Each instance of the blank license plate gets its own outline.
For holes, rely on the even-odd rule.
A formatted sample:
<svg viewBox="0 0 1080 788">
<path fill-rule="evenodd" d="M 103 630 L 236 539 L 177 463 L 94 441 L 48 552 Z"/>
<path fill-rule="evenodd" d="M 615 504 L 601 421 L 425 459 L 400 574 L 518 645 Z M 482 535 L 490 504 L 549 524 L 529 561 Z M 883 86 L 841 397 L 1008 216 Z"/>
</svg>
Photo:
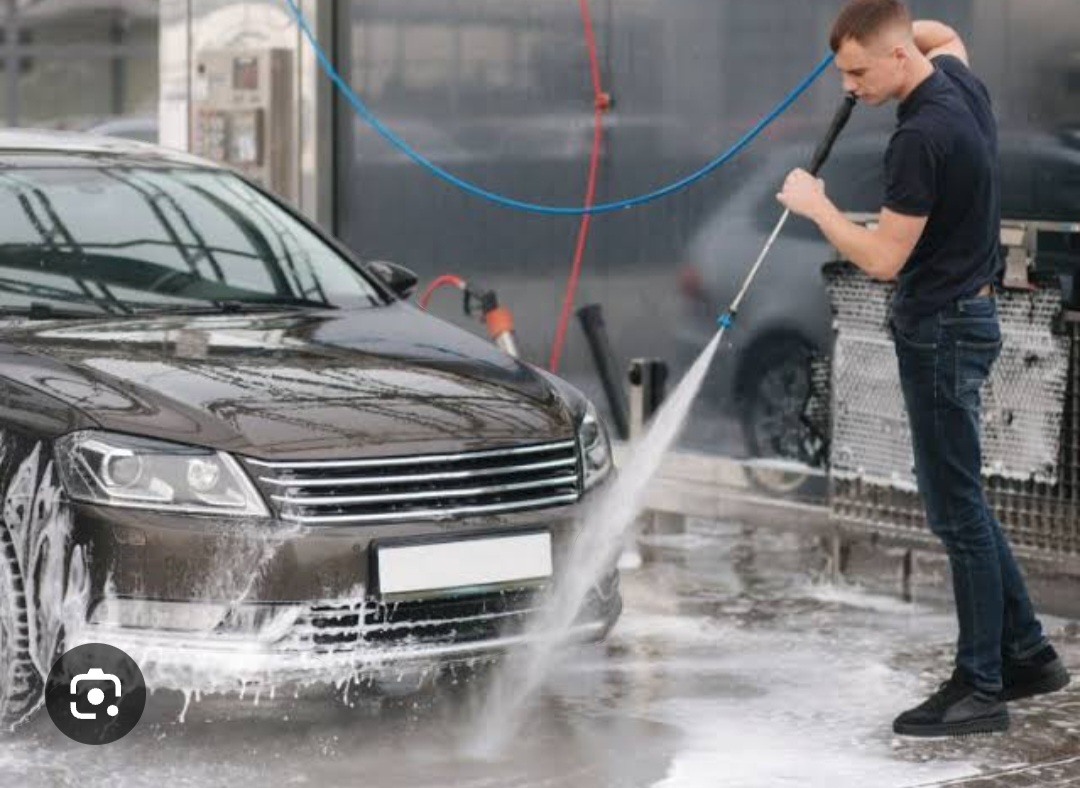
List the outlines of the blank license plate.
<svg viewBox="0 0 1080 788">
<path fill-rule="evenodd" d="M 473 538 L 457 541 L 377 547 L 379 592 L 385 596 L 519 582 L 529 584 L 548 579 L 552 575 L 551 537 L 549 532 L 534 533 L 486 538 Z"/>
</svg>

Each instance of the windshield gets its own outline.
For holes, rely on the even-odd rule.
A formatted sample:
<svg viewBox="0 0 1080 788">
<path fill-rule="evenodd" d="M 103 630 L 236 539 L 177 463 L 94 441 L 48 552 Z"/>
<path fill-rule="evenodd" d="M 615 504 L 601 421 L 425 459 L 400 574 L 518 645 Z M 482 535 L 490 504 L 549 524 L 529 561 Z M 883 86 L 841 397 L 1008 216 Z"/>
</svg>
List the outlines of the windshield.
<svg viewBox="0 0 1080 788">
<path fill-rule="evenodd" d="M 324 307 L 362 307 L 381 303 L 376 289 L 341 255 L 287 211 L 234 174 L 208 170 L 121 166 L 15 168 L 0 172 L 0 312 L 64 316 L 143 313 L 158 310 L 270 308 L 274 305 Z"/>
</svg>

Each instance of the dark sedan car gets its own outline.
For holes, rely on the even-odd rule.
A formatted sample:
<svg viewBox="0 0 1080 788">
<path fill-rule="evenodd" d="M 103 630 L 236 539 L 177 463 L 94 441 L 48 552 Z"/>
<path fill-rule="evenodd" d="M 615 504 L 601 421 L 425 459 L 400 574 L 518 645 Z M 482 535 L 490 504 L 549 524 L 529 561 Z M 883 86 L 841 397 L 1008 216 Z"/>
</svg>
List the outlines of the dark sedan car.
<svg viewBox="0 0 1080 788">
<path fill-rule="evenodd" d="M 571 386 L 404 302 L 416 281 L 404 268 L 359 261 L 296 214 L 239 176 L 204 161 L 151 146 L 72 134 L 3 132 L 0 137 L 0 487 L 3 492 L 0 574 L 0 717 L 7 724 L 23 718 L 40 703 L 42 678 L 60 653 L 85 641 L 117 645 L 140 663 L 148 684 L 215 691 L 282 682 L 333 681 L 390 670 L 396 674 L 504 651 L 526 641 L 522 620 L 559 573 L 582 508 L 610 480 L 609 440 L 590 403 Z M 571 634 L 583 639 L 604 637 L 621 610 L 615 567 L 595 584 Z"/>
</svg>

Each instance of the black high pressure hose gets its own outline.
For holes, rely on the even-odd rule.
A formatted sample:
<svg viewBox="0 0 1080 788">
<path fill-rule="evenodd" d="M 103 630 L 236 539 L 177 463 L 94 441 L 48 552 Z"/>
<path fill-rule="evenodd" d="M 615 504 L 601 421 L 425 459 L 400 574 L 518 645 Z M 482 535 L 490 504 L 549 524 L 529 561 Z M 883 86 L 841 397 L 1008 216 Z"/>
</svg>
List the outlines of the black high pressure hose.
<svg viewBox="0 0 1080 788">
<path fill-rule="evenodd" d="M 809 174 L 816 175 L 827 159 L 837 138 L 849 120 L 857 100 L 853 94 L 847 93 L 838 108 L 826 133 L 815 151 L 810 164 Z M 738 310 L 756 274 L 790 215 L 790 210 L 786 209 L 771 234 L 734 300 L 726 312 L 718 317 L 717 322 L 722 332 L 732 326 Z"/>
</svg>

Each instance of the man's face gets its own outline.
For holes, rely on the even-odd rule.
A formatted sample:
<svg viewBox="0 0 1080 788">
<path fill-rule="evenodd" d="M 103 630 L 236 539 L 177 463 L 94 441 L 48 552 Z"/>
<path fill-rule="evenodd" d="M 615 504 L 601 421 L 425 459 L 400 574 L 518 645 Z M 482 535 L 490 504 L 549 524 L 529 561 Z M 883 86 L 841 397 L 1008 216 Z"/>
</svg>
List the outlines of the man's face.
<svg viewBox="0 0 1080 788">
<path fill-rule="evenodd" d="M 861 103 L 873 106 L 879 106 L 897 97 L 904 80 L 907 57 L 903 46 L 892 42 L 886 38 L 871 41 L 864 45 L 849 37 L 843 41 L 835 56 L 835 65 L 841 72 L 844 91 L 855 94 Z"/>
</svg>

